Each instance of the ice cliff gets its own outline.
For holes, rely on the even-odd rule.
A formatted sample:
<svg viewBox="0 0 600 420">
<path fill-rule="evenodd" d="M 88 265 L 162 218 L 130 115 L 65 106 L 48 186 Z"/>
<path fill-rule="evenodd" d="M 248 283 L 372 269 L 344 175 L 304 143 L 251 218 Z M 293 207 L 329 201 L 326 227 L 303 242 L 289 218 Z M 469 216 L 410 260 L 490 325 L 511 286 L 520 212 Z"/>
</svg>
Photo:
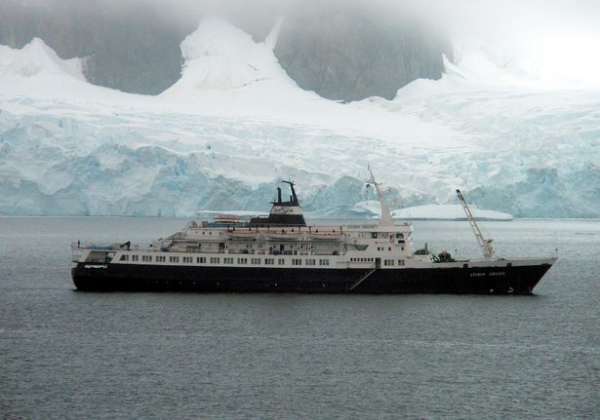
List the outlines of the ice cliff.
<svg viewBox="0 0 600 420">
<path fill-rule="evenodd" d="M 453 190 L 460 187 L 479 208 L 503 211 L 519 217 L 600 217 L 600 94 L 594 91 L 530 89 L 491 75 L 475 59 L 470 66 L 446 64 L 446 72 L 440 81 L 418 80 L 401 89 L 393 100 L 374 98 L 342 105 L 303 90 L 283 71 L 273 51 L 274 43 L 257 41 L 239 29 L 223 21 L 207 19 L 180 45 L 185 62 L 180 80 L 160 96 L 133 95 L 92 85 L 81 74 L 85 59 L 62 59 L 39 39 L 19 50 L 0 46 L 0 214 L 69 214 L 192 215 L 200 210 L 267 210 L 277 178 L 295 178 L 306 209 L 318 215 L 353 215 L 357 203 L 371 199 L 362 188 L 368 163 L 389 190 L 391 208 L 453 202 Z"/>
</svg>

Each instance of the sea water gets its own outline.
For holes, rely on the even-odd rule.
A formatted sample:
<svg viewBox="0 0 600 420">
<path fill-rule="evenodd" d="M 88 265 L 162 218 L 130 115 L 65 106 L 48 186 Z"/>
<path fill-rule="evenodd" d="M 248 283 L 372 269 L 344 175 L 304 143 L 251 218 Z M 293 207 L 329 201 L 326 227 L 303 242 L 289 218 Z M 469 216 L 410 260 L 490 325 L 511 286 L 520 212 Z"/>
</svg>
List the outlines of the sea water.
<svg viewBox="0 0 600 420">
<path fill-rule="evenodd" d="M 523 220 L 481 223 L 485 231 L 494 237 L 499 256 L 552 256 L 558 251 L 559 261 L 535 289 L 535 296 L 407 295 L 403 296 L 186 294 L 174 293 L 76 293 L 70 278 L 70 242 L 79 240 L 106 243 L 121 241 L 145 242 L 170 234 L 187 223 L 183 219 L 74 217 L 70 218 L 0 218 L 0 419 L 54 419 L 173 419 L 300 418 L 304 419 L 369 418 L 600 418 L 600 221 Z M 415 222 L 416 246 L 448 251 L 459 256 L 476 257 L 480 252 L 467 222 Z"/>
</svg>

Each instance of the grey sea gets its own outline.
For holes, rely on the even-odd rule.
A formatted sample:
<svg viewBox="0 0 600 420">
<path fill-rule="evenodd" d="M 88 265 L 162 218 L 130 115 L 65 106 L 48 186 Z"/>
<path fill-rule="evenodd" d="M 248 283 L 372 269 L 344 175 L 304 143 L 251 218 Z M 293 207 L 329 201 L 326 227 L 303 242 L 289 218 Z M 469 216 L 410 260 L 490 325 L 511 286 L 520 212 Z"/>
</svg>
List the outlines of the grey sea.
<svg viewBox="0 0 600 420">
<path fill-rule="evenodd" d="M 504 297 L 431 295 L 377 296 L 263 295 L 213 295 L 162 293 L 87 293 L 74 291 L 69 272 L 71 241 L 146 241 L 172 233 L 187 223 L 183 219 L 82 217 L 78 218 L 0 218 L 0 419 L 235 419 L 540 418 L 600 418 L 600 221 L 526 220 L 482 223 L 486 231 L 492 233 L 500 256 L 549 256 L 558 251 L 560 259 L 535 290 L 535 296 Z M 465 256 L 478 256 L 479 250 L 466 222 L 415 222 L 415 243 Z"/>
</svg>

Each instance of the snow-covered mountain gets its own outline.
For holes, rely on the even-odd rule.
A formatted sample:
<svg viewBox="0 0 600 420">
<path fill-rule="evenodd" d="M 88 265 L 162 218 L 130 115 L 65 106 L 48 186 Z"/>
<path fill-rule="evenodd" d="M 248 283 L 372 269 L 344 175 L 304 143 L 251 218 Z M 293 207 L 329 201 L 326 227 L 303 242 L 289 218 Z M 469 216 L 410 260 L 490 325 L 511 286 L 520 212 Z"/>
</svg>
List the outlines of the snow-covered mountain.
<svg viewBox="0 0 600 420">
<path fill-rule="evenodd" d="M 431 25 L 425 17 L 407 16 L 394 6 L 387 4 L 388 13 L 383 13 L 368 0 L 345 1 L 341 0 L 316 1 L 294 0 L 176 0 L 172 1 L 156 0 L 1 0 L 0 5 L 0 44 L 22 49 L 33 38 L 41 38 L 62 57 L 86 57 L 84 72 L 89 81 L 95 84 L 132 93 L 158 95 L 179 80 L 182 64 L 179 47 L 184 38 L 196 30 L 201 17 L 217 15 L 228 20 L 251 35 L 254 40 L 264 41 L 278 16 L 286 17 L 275 53 L 285 70 L 302 87 L 330 99 L 350 101 L 375 95 L 392 98 L 398 88 L 420 77 L 440 78 L 442 69 L 441 53 L 452 54 L 451 48 L 444 33 Z"/>
<path fill-rule="evenodd" d="M 232 24 L 209 18 L 182 42 L 183 71 L 180 81 L 158 96 L 133 95 L 89 84 L 80 72 L 86 59 L 62 60 L 39 39 L 20 50 L 0 47 L 0 214 L 102 214 L 191 215 L 202 209 L 224 210 L 231 209 L 264 210 L 273 193 L 273 184 L 279 177 L 296 179 L 306 208 L 319 214 L 345 214 L 366 198 L 362 180 L 369 162 L 381 180 L 390 188 L 393 207 L 450 202 L 455 188 L 460 186 L 479 207 L 505 211 L 516 216 L 600 216 L 600 132 L 600 93 L 569 90 L 555 91 L 526 88 L 496 78 L 485 81 L 483 66 L 455 66 L 447 61 L 445 77 L 438 81 L 419 80 L 400 90 L 393 101 L 377 98 L 346 104 L 329 101 L 299 88 L 280 66 L 274 52 L 278 30 L 276 26 L 265 42 L 258 42 Z"/>
</svg>

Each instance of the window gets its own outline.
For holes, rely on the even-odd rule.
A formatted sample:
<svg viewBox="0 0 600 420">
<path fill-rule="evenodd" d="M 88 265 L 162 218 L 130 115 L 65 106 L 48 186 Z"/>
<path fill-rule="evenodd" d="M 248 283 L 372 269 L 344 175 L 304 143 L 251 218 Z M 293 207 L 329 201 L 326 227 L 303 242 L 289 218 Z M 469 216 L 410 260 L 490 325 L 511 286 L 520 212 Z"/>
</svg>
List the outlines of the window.
<svg viewBox="0 0 600 420">
<path fill-rule="evenodd" d="M 156 259 L 157 262 L 166 262 L 166 257 L 164 256 L 157 256 Z"/>
<path fill-rule="evenodd" d="M 329 266 L 329 260 L 327 259 L 320 259 L 319 261 L 319 265 L 322 266 Z"/>
<path fill-rule="evenodd" d="M 394 264 L 394 260 L 391 260 L 388 259 L 384 260 L 384 265 L 387 266 L 393 266 Z"/>
<path fill-rule="evenodd" d="M 252 258 L 251 260 L 251 264 L 256 265 L 260 265 L 261 263 L 261 259 L 259 258 Z"/>
<path fill-rule="evenodd" d="M 238 264 L 247 264 L 247 258 L 238 258 L 237 261 Z"/>
<path fill-rule="evenodd" d="M 139 256 L 137 255 L 132 255 L 131 258 L 132 261 L 137 261 L 139 260 Z"/>
<path fill-rule="evenodd" d="M 226 257 L 223 259 L 223 263 L 226 264 L 233 264 L 234 262 L 234 258 L 232 257 Z"/>
<path fill-rule="evenodd" d="M 220 262 L 220 258 L 218 257 L 211 257 L 210 259 L 210 263 L 213 264 L 219 264 Z"/>
<path fill-rule="evenodd" d="M 152 256 L 144 255 L 142 257 L 142 261 L 147 262 L 151 262 L 152 260 Z"/>
<path fill-rule="evenodd" d="M 179 261 L 179 257 L 174 256 L 170 256 L 169 258 L 169 262 L 174 263 L 178 263 Z"/>
<path fill-rule="evenodd" d="M 202 263 L 200 264 L 206 263 L 206 258 L 204 257 L 197 257 L 197 263 Z"/>
<path fill-rule="evenodd" d="M 128 261 L 129 259 L 129 255 L 125 254 L 123 254 L 122 256 L 121 254 L 120 261 Z"/>
<path fill-rule="evenodd" d="M 377 232 L 371 232 L 371 238 L 376 239 L 378 237 Z"/>
<path fill-rule="evenodd" d="M 193 262 L 193 258 L 191 257 L 183 257 L 183 263 L 188 263 L 188 264 Z"/>
<path fill-rule="evenodd" d="M 281 258 L 279 258 L 278 261 L 278 265 L 285 265 L 285 259 Z"/>
<path fill-rule="evenodd" d="M 296 258 L 292 259 L 292 265 L 297 265 L 295 266 L 302 265 L 302 260 L 300 259 L 294 259 Z"/>
<path fill-rule="evenodd" d="M 308 265 L 312 266 L 316 265 L 316 260 L 314 259 L 306 259 L 306 260 L 305 264 Z"/>
<path fill-rule="evenodd" d="M 266 258 L 265 260 L 265 264 L 268 265 L 274 265 L 275 260 L 272 258 Z"/>
<path fill-rule="evenodd" d="M 398 265 L 400 266 L 404 266 L 405 265 L 405 261 L 403 259 L 399 259 L 398 261 Z"/>
</svg>

